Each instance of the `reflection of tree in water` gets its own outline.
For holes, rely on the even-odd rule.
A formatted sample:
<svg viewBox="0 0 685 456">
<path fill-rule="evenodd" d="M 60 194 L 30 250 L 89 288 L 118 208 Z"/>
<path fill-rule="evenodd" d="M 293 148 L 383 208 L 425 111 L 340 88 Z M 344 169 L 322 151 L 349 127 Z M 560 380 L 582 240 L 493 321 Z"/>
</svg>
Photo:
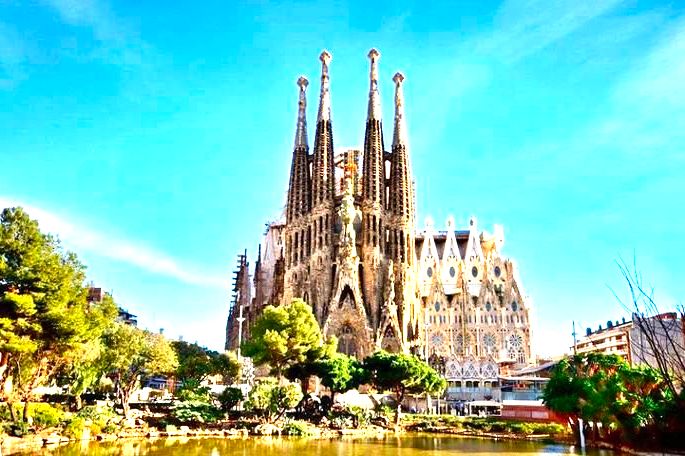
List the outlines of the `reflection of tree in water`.
<svg viewBox="0 0 685 456">
<path fill-rule="evenodd" d="M 444 455 L 459 453 L 464 454 L 503 454 L 504 449 L 509 453 L 522 453 L 535 454 L 542 453 L 545 447 L 537 442 L 519 442 L 473 441 L 446 436 L 420 436 L 388 436 L 382 439 L 341 438 L 332 440 L 324 439 L 293 439 L 276 437 L 220 438 L 192 438 L 182 437 L 151 440 L 122 440 L 118 442 L 102 443 L 94 442 L 81 444 L 77 443 L 52 449 L 44 449 L 30 453 L 35 455 L 82 456 L 203 456 L 286 456 L 291 455 L 316 456 L 421 456 L 429 454 Z"/>
</svg>

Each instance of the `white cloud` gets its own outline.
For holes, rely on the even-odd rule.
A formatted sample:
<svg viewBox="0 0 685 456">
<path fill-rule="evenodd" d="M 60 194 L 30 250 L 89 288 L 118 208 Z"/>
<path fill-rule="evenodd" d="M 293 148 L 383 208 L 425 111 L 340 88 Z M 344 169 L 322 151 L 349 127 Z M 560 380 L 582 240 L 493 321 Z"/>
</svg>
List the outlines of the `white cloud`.
<svg viewBox="0 0 685 456">
<path fill-rule="evenodd" d="M 228 284 L 227 278 L 214 273 L 206 273 L 190 268 L 167 255 L 134 241 L 118 239 L 91 229 L 81 223 L 67 220 L 52 212 L 11 199 L 0 197 L 0 208 L 19 206 L 23 207 L 32 218 L 37 219 L 43 231 L 57 235 L 66 247 L 77 252 L 87 252 L 133 266 L 152 273 L 172 278 L 187 284 L 217 288 L 226 288 Z"/>
<path fill-rule="evenodd" d="M 500 8 L 495 17 L 493 30 L 490 35 L 479 41 L 476 47 L 485 52 L 494 54 L 506 62 L 515 62 L 542 49 L 576 31 L 590 21 L 608 12 L 624 0 L 599 0 L 589 1 L 567 0 L 557 0 L 553 2 L 545 0 L 507 0 Z"/>
<path fill-rule="evenodd" d="M 66 24 L 77 27 L 84 27 L 90 29 L 94 39 L 100 46 L 101 55 L 97 56 L 108 64 L 125 65 L 143 65 L 146 61 L 146 55 L 150 50 L 149 46 L 137 36 L 134 30 L 129 28 L 111 12 L 105 3 L 97 0 L 46 0 L 46 3 L 56 10 L 60 17 Z"/>
</svg>

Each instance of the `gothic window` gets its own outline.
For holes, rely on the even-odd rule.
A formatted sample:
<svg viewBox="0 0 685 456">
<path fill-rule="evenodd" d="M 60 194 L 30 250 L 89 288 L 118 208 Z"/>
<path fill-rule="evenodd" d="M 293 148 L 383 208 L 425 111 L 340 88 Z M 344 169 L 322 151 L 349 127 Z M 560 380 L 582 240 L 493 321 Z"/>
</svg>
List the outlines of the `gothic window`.
<svg viewBox="0 0 685 456">
<path fill-rule="evenodd" d="M 501 270 L 499 266 L 495 266 L 494 271 L 495 276 L 499 278 L 501 274 Z"/>
<path fill-rule="evenodd" d="M 394 332 L 389 325 L 384 332 L 382 343 L 382 349 L 393 353 L 402 351 L 400 345 Z"/>
<path fill-rule="evenodd" d="M 522 336 L 518 334 L 511 334 L 508 339 L 508 352 L 509 358 L 516 361 L 521 363 L 525 362 L 525 355 Z"/>
<path fill-rule="evenodd" d="M 485 309 L 486 307 L 486 311 L 490 312 L 492 310 L 492 306 L 491 302 L 488 301 L 486 304 Z"/>
<path fill-rule="evenodd" d="M 464 367 L 464 377 L 467 378 L 479 378 L 480 374 L 477 367 L 472 363 L 467 363 Z"/>
<path fill-rule="evenodd" d="M 356 341 L 354 335 L 353 329 L 349 323 L 345 323 L 341 328 L 339 332 L 338 339 L 338 352 L 346 354 L 352 356 L 356 356 L 358 349 Z"/>
<path fill-rule="evenodd" d="M 497 342 L 496 341 L 496 337 L 492 334 L 485 334 L 483 337 L 483 345 L 485 353 L 489 355 L 493 355 L 495 353 L 496 349 Z"/>
<path fill-rule="evenodd" d="M 446 376 L 452 378 L 457 378 L 462 376 L 462 370 L 461 366 L 458 362 L 452 361 L 446 363 Z"/>
<path fill-rule="evenodd" d="M 474 278 L 478 276 L 478 268 L 475 266 L 473 266 L 471 271 Z"/>
<path fill-rule="evenodd" d="M 445 367 L 445 361 L 444 357 L 439 356 L 435 354 L 434 354 L 429 357 L 428 361 L 429 365 L 435 369 L 439 374 L 444 375 L 446 370 Z"/>
<path fill-rule="evenodd" d="M 428 267 L 427 270 L 427 275 L 429 278 L 432 277 L 433 273 L 433 271 L 432 267 Z"/>
<path fill-rule="evenodd" d="M 456 353 L 460 354 L 463 353 L 464 349 L 464 340 L 462 335 L 458 335 L 455 339 L 455 349 Z"/>
<path fill-rule="evenodd" d="M 488 363 L 483 366 L 483 377 L 486 378 L 497 378 L 498 374 L 498 370 L 496 364 L 492 363 Z"/>
<path fill-rule="evenodd" d="M 440 311 L 440 302 L 438 301 L 436 301 L 434 305 L 434 307 L 436 312 Z"/>
<path fill-rule="evenodd" d="M 449 270 L 449 273 L 450 277 L 454 278 L 456 274 L 456 271 L 454 267 L 452 265 Z"/>
<path fill-rule="evenodd" d="M 515 312 L 518 310 L 518 305 L 516 301 L 513 301 L 511 304 L 511 309 L 514 313 Z"/>
</svg>

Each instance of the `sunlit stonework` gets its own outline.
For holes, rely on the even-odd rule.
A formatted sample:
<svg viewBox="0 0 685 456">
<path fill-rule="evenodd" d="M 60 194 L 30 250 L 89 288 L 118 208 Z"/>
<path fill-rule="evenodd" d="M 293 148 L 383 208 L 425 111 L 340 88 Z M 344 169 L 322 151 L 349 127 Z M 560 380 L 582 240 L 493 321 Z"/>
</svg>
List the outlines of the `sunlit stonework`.
<svg viewBox="0 0 685 456">
<path fill-rule="evenodd" d="M 391 151 L 384 150 L 379 88 L 379 51 L 371 50 L 369 97 L 363 150 L 334 151 L 329 70 L 332 55 L 323 51 L 320 97 L 313 151 L 309 152 L 306 117 L 306 78 L 299 78 L 299 106 L 284 220 L 268 224 L 253 272 L 245 256 L 241 255 L 234 283 L 234 299 L 227 326 L 227 349 L 236 349 L 239 337 L 249 338 L 249 327 L 266 305 L 288 303 L 294 298 L 302 298 L 311 305 L 325 334 L 338 336 L 340 351 L 362 358 L 378 349 L 411 352 L 425 358 L 449 379 L 452 392 L 466 392 L 468 385 L 481 391 L 465 398 L 485 397 L 504 366 L 522 367 L 531 361 L 529 304 L 521 288 L 515 265 L 500 253 L 505 239 L 502 227 L 496 225 L 492 233 L 480 232 L 475 218 L 471 218 L 467 227 L 459 230 L 450 216 L 444 230 L 436 230 L 429 218 L 422 230 L 416 230 L 414 184 L 411 172 L 403 90 L 404 77 L 400 72 L 394 75 L 395 97 L 394 130 Z"/>
</svg>

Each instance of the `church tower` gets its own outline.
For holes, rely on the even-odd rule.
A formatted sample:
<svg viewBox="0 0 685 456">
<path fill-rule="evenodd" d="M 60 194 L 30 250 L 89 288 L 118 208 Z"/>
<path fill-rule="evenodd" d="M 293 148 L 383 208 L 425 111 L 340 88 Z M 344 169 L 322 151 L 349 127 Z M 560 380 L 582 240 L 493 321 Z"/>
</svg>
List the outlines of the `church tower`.
<svg viewBox="0 0 685 456">
<path fill-rule="evenodd" d="M 300 89 L 299 96 L 297 123 L 291 169 L 286 212 L 286 223 L 289 224 L 293 223 L 309 213 L 311 201 L 311 195 L 310 191 L 311 183 L 309 172 L 309 152 L 307 136 L 306 109 L 306 91 L 308 84 L 308 80 L 303 76 L 298 79 L 297 83 Z"/>
<path fill-rule="evenodd" d="M 311 215 L 311 177 L 310 179 L 306 115 L 306 91 L 308 84 L 307 78 L 300 77 L 297 82 L 299 89 L 298 111 L 294 146 L 292 160 L 286 210 L 286 227 L 284 231 L 286 272 L 285 276 L 286 292 L 284 298 L 288 301 L 294 297 L 303 297 L 308 286 L 307 267 L 306 262 L 310 254 L 310 246 L 311 234 L 309 226 Z"/>
<path fill-rule="evenodd" d="M 335 223 L 335 207 L 334 152 L 333 136 L 331 118 L 331 104 L 329 82 L 329 67 L 332 57 L 328 51 L 324 50 L 319 57 L 322 65 L 320 96 L 314 146 L 314 151 L 311 163 L 312 175 L 312 186 L 311 215 L 309 229 L 311 233 L 311 256 L 309 260 L 309 291 L 306 296 L 302 296 L 312 307 L 317 318 L 321 324 L 326 315 L 331 295 L 331 277 L 333 276 L 334 248 L 333 228 Z"/>
<path fill-rule="evenodd" d="M 402 332 L 405 337 L 409 332 L 409 328 L 415 321 L 418 316 L 419 307 L 417 303 L 416 288 L 415 251 L 415 215 L 413 182 L 411 176 L 408 149 L 408 136 L 405 116 L 403 88 L 404 76 L 398 72 L 392 77 L 395 84 L 395 105 L 394 128 L 390 168 L 389 195 L 389 203 L 388 253 L 395 265 L 397 305 Z"/>
<path fill-rule="evenodd" d="M 381 115 L 380 96 L 378 86 L 378 61 L 381 54 L 375 49 L 371 49 L 368 55 L 370 62 L 370 85 L 363 156 L 362 195 L 361 203 L 362 219 L 362 257 L 361 278 L 365 305 L 373 330 L 378 328 L 383 298 L 382 294 L 384 263 L 383 252 L 385 241 L 385 206 L 386 194 L 385 157 Z"/>
</svg>

